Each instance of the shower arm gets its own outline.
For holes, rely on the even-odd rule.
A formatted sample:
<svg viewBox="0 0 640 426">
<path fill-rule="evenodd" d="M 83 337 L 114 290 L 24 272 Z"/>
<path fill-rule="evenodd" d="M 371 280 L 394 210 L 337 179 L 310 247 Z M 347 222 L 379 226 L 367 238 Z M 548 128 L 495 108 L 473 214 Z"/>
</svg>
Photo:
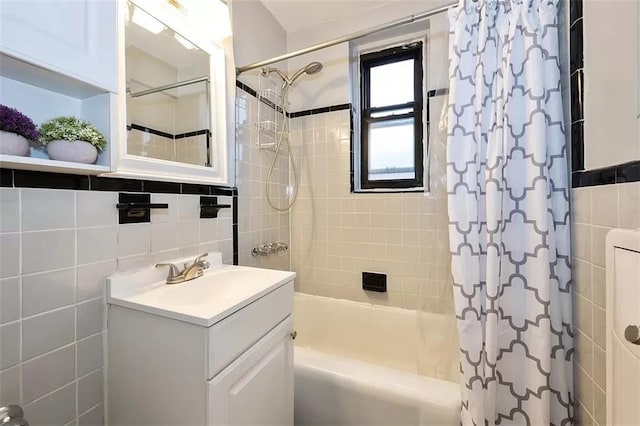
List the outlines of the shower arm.
<svg viewBox="0 0 640 426">
<path fill-rule="evenodd" d="M 393 21 L 389 23 L 373 27 L 331 40 L 275 57 L 236 68 L 236 76 L 248 71 L 264 67 L 285 60 L 343 43 L 365 37 L 369 35 L 383 31 L 419 21 L 447 11 L 452 7 L 459 3 L 456 1 L 430 10 Z"/>
</svg>

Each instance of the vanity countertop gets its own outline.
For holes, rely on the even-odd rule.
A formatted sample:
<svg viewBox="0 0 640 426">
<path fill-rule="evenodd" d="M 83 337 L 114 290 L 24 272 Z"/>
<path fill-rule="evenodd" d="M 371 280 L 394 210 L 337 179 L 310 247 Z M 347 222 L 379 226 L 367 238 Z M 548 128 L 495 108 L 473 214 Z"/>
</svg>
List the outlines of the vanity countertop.
<svg viewBox="0 0 640 426">
<path fill-rule="evenodd" d="M 295 278 L 294 272 L 218 264 L 207 269 L 202 277 L 178 284 L 167 285 L 165 281 L 167 269 L 157 269 L 152 267 L 116 274 L 107 279 L 107 302 L 113 305 L 117 305 L 207 327 L 212 325 Z"/>
</svg>

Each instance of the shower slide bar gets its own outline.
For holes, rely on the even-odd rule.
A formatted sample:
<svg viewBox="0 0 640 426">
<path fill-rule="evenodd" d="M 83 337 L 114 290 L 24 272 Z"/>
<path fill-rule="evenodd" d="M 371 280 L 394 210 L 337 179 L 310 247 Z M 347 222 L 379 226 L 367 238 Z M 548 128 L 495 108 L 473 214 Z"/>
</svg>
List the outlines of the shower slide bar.
<svg viewBox="0 0 640 426">
<path fill-rule="evenodd" d="M 133 93 L 130 92 L 130 97 L 134 98 L 143 96 L 172 89 L 194 84 L 202 82 L 209 82 L 209 77 L 200 77 L 196 78 L 166 85 L 154 88 L 148 89 Z"/>
<path fill-rule="evenodd" d="M 447 11 L 452 7 L 458 4 L 458 0 L 439 7 L 423 12 L 419 13 L 384 24 L 366 29 L 305 48 L 275 57 L 236 68 L 236 76 L 248 71 L 264 67 L 271 64 L 326 48 L 339 44 L 357 39 L 379 32 L 419 21 Z"/>
</svg>

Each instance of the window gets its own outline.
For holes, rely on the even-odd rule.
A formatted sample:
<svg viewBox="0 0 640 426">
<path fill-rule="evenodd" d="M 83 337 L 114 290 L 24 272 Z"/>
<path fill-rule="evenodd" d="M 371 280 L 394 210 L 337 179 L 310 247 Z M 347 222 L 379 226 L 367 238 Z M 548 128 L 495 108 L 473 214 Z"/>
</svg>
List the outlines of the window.
<svg viewBox="0 0 640 426">
<path fill-rule="evenodd" d="M 423 100 L 422 91 L 423 81 L 422 42 L 416 42 L 408 45 L 399 46 L 360 56 L 361 95 L 360 104 L 360 189 L 393 188 L 399 189 L 412 188 L 419 188 L 423 186 L 423 127 L 422 118 Z"/>
</svg>

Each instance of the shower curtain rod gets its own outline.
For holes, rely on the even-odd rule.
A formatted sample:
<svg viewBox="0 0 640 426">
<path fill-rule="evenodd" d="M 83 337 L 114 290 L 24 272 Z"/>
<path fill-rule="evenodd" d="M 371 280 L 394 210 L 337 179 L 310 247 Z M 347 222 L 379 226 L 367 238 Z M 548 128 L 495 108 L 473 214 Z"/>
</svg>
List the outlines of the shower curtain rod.
<svg viewBox="0 0 640 426">
<path fill-rule="evenodd" d="M 143 90 L 135 93 L 129 92 L 130 97 L 134 98 L 143 96 L 172 89 L 181 87 L 201 82 L 207 81 L 210 79 L 206 77 L 201 77 L 183 81 L 149 89 Z"/>
<path fill-rule="evenodd" d="M 248 71 L 266 66 L 278 62 L 309 53 L 339 44 L 364 37 L 378 32 L 394 28 L 422 20 L 441 13 L 458 4 L 456 1 L 446 5 L 427 11 L 405 17 L 388 23 L 373 27 L 331 40 L 269 59 L 257 62 L 244 66 L 236 68 L 236 76 Z"/>
</svg>

